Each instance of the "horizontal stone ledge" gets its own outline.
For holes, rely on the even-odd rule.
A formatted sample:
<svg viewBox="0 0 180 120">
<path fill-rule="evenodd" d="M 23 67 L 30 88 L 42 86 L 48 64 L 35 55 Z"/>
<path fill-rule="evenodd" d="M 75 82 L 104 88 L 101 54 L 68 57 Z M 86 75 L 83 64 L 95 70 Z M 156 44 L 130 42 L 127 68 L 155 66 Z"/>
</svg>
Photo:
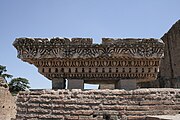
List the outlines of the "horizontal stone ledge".
<svg viewBox="0 0 180 120">
<path fill-rule="evenodd" d="M 118 95 L 144 95 L 153 94 L 162 95 L 160 94 L 174 95 L 178 97 L 179 92 L 180 94 L 180 89 L 166 88 L 146 88 L 144 89 L 137 89 L 128 91 L 123 89 L 119 90 L 120 89 L 109 90 L 111 89 L 99 89 L 93 90 L 95 89 L 89 90 L 73 89 L 61 89 L 53 90 L 47 89 L 41 90 L 35 89 L 36 92 L 40 92 L 36 94 L 38 94 L 44 96 L 48 95 L 47 96 L 47 97 L 53 95 L 51 96 L 58 95 L 65 95 L 63 96 L 70 95 L 90 95 L 88 94 L 97 95 Z M 34 90 L 32 89 L 29 91 L 20 91 L 18 95 L 18 98 L 27 97 L 27 99 L 33 90 L 34 93 Z M 36 96 L 35 98 L 37 97 L 36 95 L 32 95 L 31 97 Z"/>
</svg>

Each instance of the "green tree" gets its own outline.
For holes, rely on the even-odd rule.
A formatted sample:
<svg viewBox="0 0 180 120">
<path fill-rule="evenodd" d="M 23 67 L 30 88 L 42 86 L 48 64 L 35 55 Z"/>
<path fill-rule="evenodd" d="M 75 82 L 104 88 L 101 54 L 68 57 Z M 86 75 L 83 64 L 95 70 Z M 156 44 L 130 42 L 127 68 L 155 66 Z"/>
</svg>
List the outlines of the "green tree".
<svg viewBox="0 0 180 120">
<path fill-rule="evenodd" d="M 7 82 L 6 78 L 7 79 L 8 78 L 12 78 L 13 76 L 9 74 L 5 73 L 7 72 L 6 67 L 7 66 L 4 66 L 0 65 L 0 77 L 4 78 L 6 81 Z"/>
<path fill-rule="evenodd" d="M 30 88 L 29 83 L 29 81 L 27 79 L 19 77 L 20 78 L 13 78 L 9 83 L 9 89 L 11 93 L 15 93 L 15 94 L 19 92 L 20 91 L 24 91 Z"/>
</svg>

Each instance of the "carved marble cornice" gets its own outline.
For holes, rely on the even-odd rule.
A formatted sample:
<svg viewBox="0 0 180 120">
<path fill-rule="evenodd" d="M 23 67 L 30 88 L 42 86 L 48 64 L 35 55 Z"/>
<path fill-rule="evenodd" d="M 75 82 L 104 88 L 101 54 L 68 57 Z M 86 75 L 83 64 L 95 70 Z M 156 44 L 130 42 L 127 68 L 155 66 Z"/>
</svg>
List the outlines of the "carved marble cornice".
<svg viewBox="0 0 180 120">
<path fill-rule="evenodd" d="M 71 38 L 73 39 L 65 38 L 53 38 L 49 39 L 35 38 L 17 38 L 13 44 L 18 52 L 18 57 L 24 61 L 33 64 L 37 67 L 39 72 L 46 77 L 51 80 L 55 78 L 80 79 L 84 79 L 85 81 L 98 80 L 107 81 L 109 82 L 113 80 L 115 81 L 121 79 L 135 79 L 140 82 L 145 81 L 155 80 L 159 69 L 160 60 L 163 56 L 164 44 L 160 39 L 121 39 L 103 38 L 101 44 L 93 44 L 93 40 L 90 38 Z"/>
<path fill-rule="evenodd" d="M 14 42 L 13 44 L 18 51 L 18 57 L 23 60 L 26 61 L 30 62 L 30 59 L 54 58 L 97 58 L 108 57 L 117 58 L 121 57 L 146 58 L 160 58 L 163 56 L 164 44 L 160 39 L 133 39 L 127 38 L 129 39 L 121 39 L 103 38 L 102 40 L 102 44 L 93 44 L 91 38 L 71 38 L 73 39 L 65 38 L 53 38 L 49 39 L 45 38 L 44 39 L 40 38 L 17 38 Z"/>
</svg>

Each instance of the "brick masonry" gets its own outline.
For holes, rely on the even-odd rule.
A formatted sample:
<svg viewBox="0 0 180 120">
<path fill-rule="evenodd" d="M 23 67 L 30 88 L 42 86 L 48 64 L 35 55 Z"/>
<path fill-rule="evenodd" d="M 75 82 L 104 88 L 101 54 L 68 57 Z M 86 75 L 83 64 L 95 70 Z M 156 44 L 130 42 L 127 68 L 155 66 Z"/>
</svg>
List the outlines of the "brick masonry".
<svg viewBox="0 0 180 120">
<path fill-rule="evenodd" d="M 180 89 L 172 89 L 168 88 L 162 89 L 154 89 L 139 89 L 130 91 L 120 90 L 114 89 L 116 90 L 111 90 L 107 89 L 103 90 L 87 90 L 83 91 L 78 89 L 66 90 L 36 90 L 20 92 L 17 99 L 17 111 L 16 120 L 21 120 L 19 119 L 27 120 L 31 120 L 29 119 L 36 120 L 121 120 L 143 120 L 146 116 L 151 115 L 171 115 L 180 113 Z"/>
</svg>

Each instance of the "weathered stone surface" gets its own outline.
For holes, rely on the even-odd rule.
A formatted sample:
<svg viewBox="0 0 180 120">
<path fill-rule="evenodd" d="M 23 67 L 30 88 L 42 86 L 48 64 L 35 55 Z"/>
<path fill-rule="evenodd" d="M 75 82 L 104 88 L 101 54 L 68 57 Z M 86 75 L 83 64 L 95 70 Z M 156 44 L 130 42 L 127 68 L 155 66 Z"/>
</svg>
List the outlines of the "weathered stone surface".
<svg viewBox="0 0 180 120">
<path fill-rule="evenodd" d="M 162 60 L 160 67 L 160 72 L 161 82 L 160 86 L 163 87 L 170 87 L 179 88 L 180 86 L 179 77 L 180 79 L 180 51 L 179 53 L 180 49 L 180 20 L 173 25 L 167 33 L 166 32 L 162 38 L 161 38 L 165 44 L 164 57 Z"/>
<path fill-rule="evenodd" d="M 180 111 L 180 99 L 178 95 L 180 91 L 179 89 L 155 89 L 138 89 L 133 91 L 117 90 L 111 90 L 107 89 L 101 90 L 90 90 L 84 91 L 76 89 L 68 90 L 48 90 L 26 91 L 22 92 L 18 95 L 17 104 L 17 116 L 16 114 L 17 119 L 45 119 L 80 120 L 103 120 L 110 119 L 115 120 L 122 119 L 127 120 L 125 119 L 132 120 L 143 120 L 148 115 L 169 115 L 178 114 Z M 24 99 L 22 99 L 22 95 L 24 95 Z M 26 99 L 26 102 L 23 100 Z"/>
<path fill-rule="evenodd" d="M 12 96 L 8 89 L 0 86 L 0 119 L 3 120 L 11 120 L 11 118 L 15 118 L 16 114 L 16 107 L 15 100 L 16 98 Z"/>
<path fill-rule="evenodd" d="M 180 120 L 180 115 L 161 115 L 157 116 L 149 116 L 145 119 L 148 120 Z"/>
<path fill-rule="evenodd" d="M 121 57 L 126 56 L 138 58 L 142 58 L 146 57 L 151 58 L 161 58 L 163 54 L 164 43 L 160 40 L 162 39 L 156 39 L 152 38 L 148 39 L 142 38 L 141 39 L 137 38 L 138 39 L 130 38 L 125 39 L 115 38 L 102 38 L 102 44 L 92 44 L 92 39 L 90 38 L 55 38 L 47 39 L 49 38 L 18 38 L 14 41 L 13 45 L 17 48 L 18 52 L 18 57 L 26 61 L 31 62 L 32 59 L 45 58 L 91 58 L 112 57 Z M 32 48 L 31 50 L 25 48 Z"/>
</svg>

